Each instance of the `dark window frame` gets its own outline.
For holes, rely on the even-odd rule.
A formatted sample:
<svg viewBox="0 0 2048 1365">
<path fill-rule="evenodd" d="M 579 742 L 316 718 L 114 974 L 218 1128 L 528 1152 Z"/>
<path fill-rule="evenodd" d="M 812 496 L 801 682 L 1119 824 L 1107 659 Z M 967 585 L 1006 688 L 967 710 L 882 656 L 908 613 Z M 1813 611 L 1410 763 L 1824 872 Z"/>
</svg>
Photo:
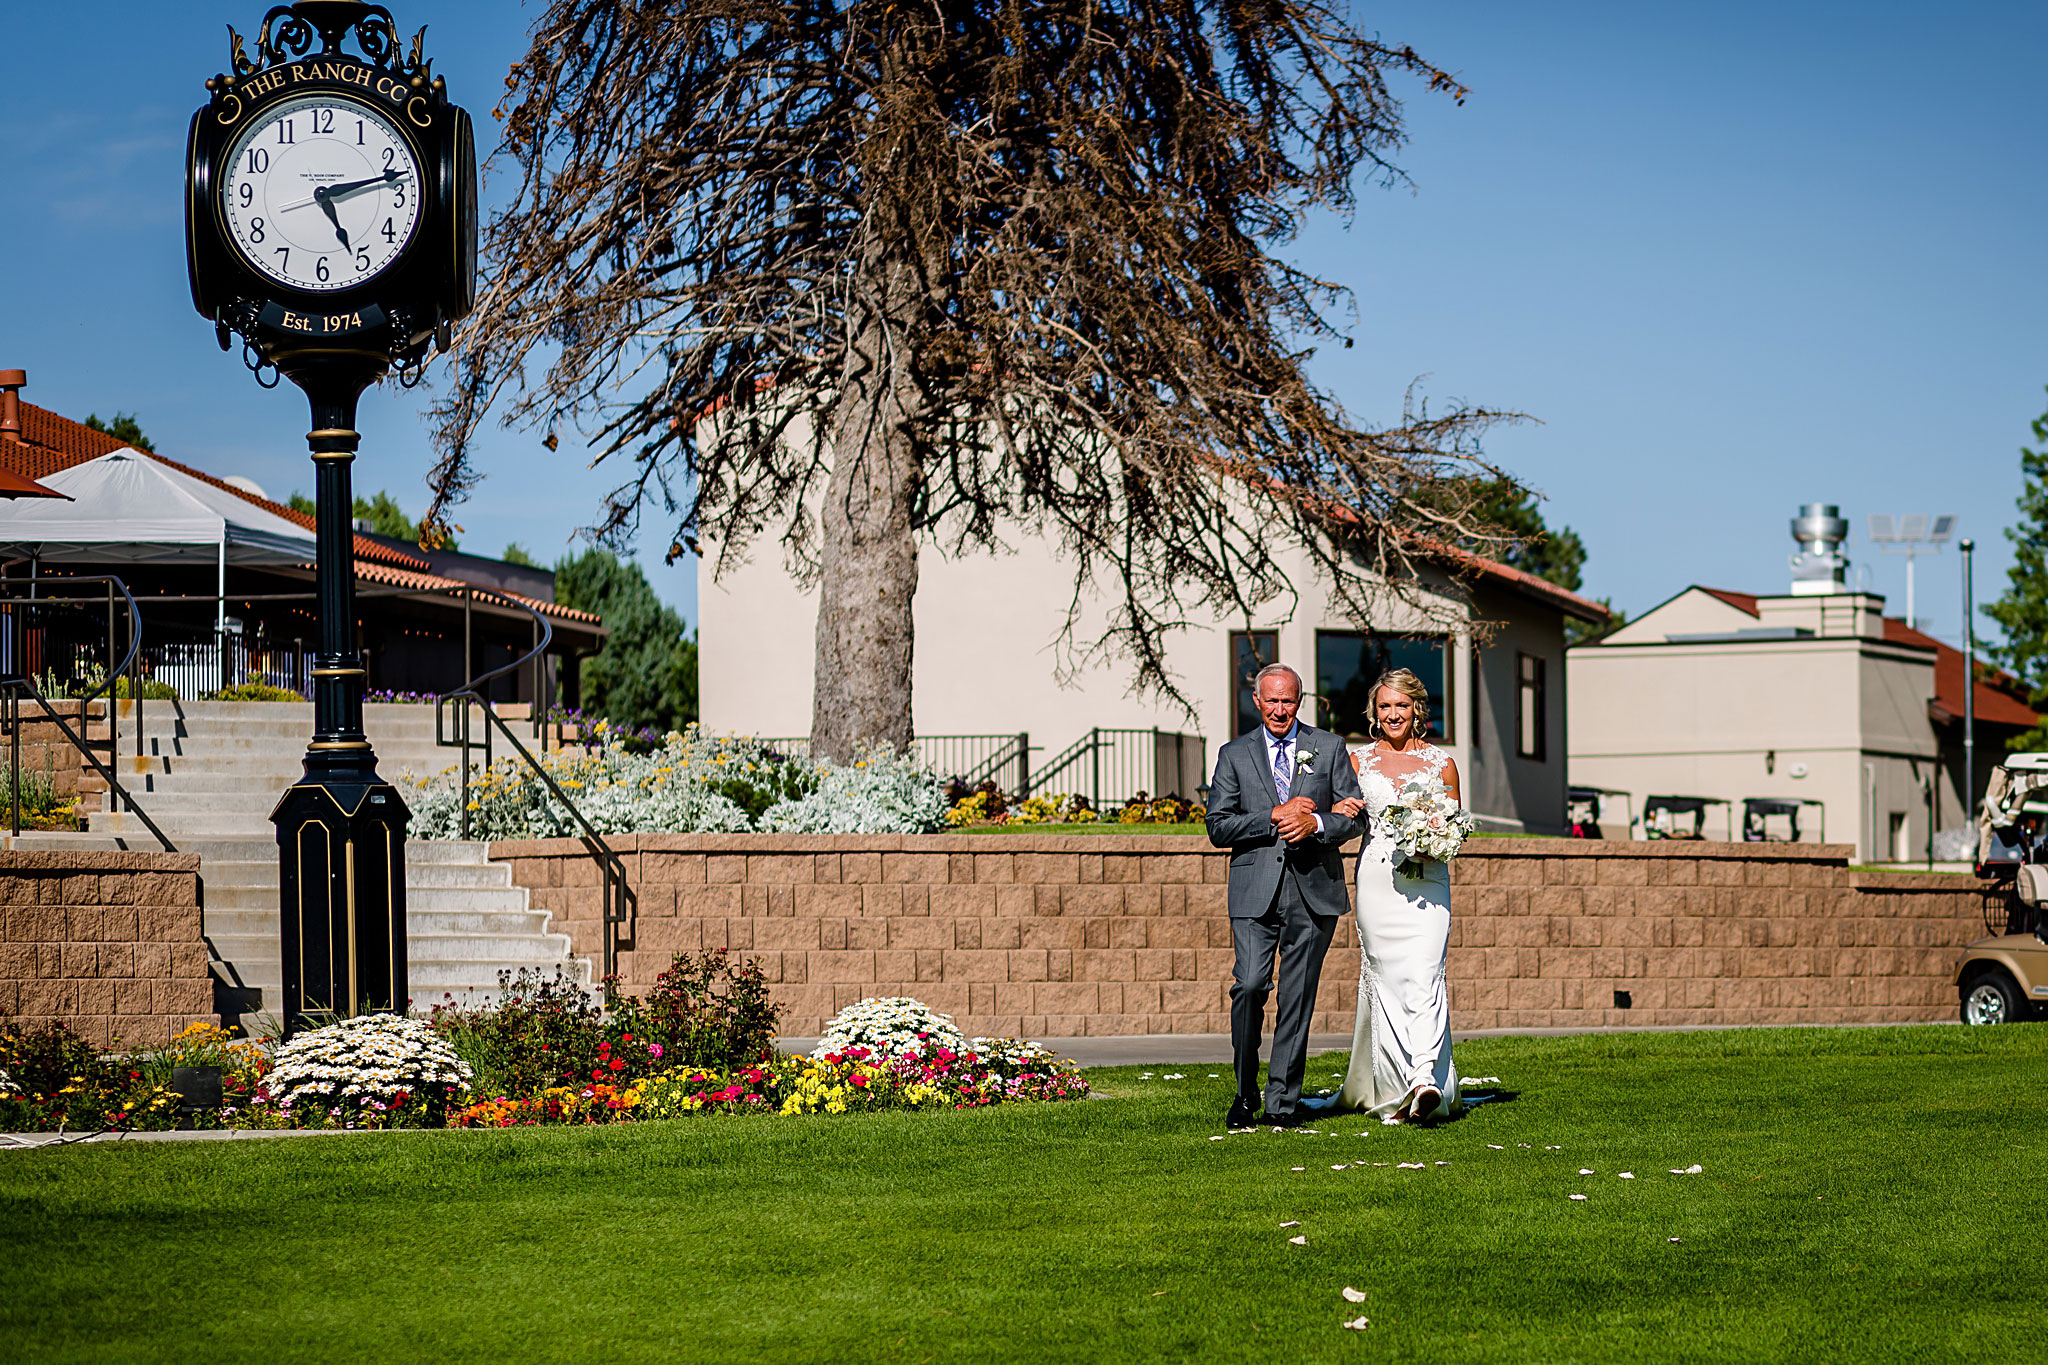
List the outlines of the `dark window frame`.
<svg viewBox="0 0 2048 1365">
<path fill-rule="evenodd" d="M 1321 662 L 1323 641 L 1326 636 L 1434 643 L 1439 649 L 1441 697 L 1432 709 L 1427 736 L 1432 743 L 1448 745 L 1456 742 L 1454 720 L 1456 695 L 1455 636 L 1447 633 L 1425 632 L 1388 632 L 1319 628 L 1315 633 L 1315 653 L 1316 723 L 1320 728 L 1333 729 L 1333 718 L 1327 714 L 1328 698 L 1322 689 Z"/>
<path fill-rule="evenodd" d="M 1527 761 L 1547 762 L 1547 660 L 1540 655 L 1516 651 L 1516 756 Z M 1534 734 L 1529 732 L 1532 715 Z M 1533 706 L 1528 700 L 1533 693 Z"/>
<path fill-rule="evenodd" d="M 1242 674 L 1240 660 L 1240 641 L 1250 641 L 1253 658 L 1263 667 L 1279 662 L 1279 631 L 1275 629 L 1229 630 L 1227 644 L 1227 656 L 1229 671 L 1228 695 L 1231 701 L 1232 715 L 1230 719 L 1233 739 L 1260 727 L 1256 705 L 1251 706 L 1252 725 L 1240 728 L 1246 714 L 1243 705 L 1243 695 L 1252 689 L 1251 674 Z M 1271 640 L 1273 658 L 1264 659 L 1256 642 L 1261 639 Z"/>
</svg>

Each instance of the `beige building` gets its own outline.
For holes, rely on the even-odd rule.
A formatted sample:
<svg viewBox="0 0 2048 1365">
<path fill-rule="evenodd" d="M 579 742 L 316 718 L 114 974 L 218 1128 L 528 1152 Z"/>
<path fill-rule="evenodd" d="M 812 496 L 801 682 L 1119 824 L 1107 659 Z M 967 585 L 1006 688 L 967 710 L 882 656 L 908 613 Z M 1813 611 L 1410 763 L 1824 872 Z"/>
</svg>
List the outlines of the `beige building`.
<svg viewBox="0 0 2048 1365">
<path fill-rule="evenodd" d="M 1624 795 L 1640 838 L 1645 804 L 1653 796 L 1709 798 L 1705 837 L 1743 839 L 1744 802 L 1752 797 L 1801 801 L 1801 839 L 1854 844 L 1862 861 L 1915 861 L 1927 858 L 1932 832 L 1963 826 L 1961 652 L 1884 615 L 1882 596 L 1846 591 L 1838 538 L 1795 559 L 1831 558 L 1828 574 L 1795 576 L 1792 593 L 1769 597 L 1691 586 L 1631 623 L 1568 653 L 1571 782 Z M 1978 789 L 2012 735 L 2036 721 L 2009 678 L 1976 683 Z M 1619 838 L 1618 796 L 1603 814 L 1602 831 Z M 1787 822 L 1777 817 L 1772 832 L 1785 833 Z"/>
<path fill-rule="evenodd" d="M 1116 805 L 1138 790 L 1191 797 L 1208 779 L 1219 744 L 1256 724 L 1248 678 L 1263 662 L 1283 661 L 1303 673 L 1316 697 L 1318 723 L 1343 733 L 1362 729 L 1368 681 L 1389 664 L 1414 668 L 1431 689 L 1436 737 L 1454 752 L 1475 810 L 1500 829 L 1558 830 L 1566 818 L 1564 623 L 1568 617 L 1604 623 L 1603 607 L 1508 566 L 1474 561 L 1462 599 L 1445 574 L 1429 587 L 1453 623 L 1428 625 L 1421 612 L 1391 603 L 1369 632 L 1335 614 L 1304 556 L 1289 568 L 1300 598 L 1247 628 L 1220 620 L 1198 623 L 1172 637 L 1167 660 L 1195 714 L 1156 698 L 1131 695 L 1129 671 L 1118 661 L 1094 662 L 1062 679 L 1055 648 L 1071 591 L 1071 570 L 1047 541 L 1019 536 L 1007 554 L 950 559 L 925 551 L 915 603 L 916 657 L 912 711 L 920 744 L 941 768 L 968 778 L 990 775 L 1007 791 L 1076 792 Z M 714 580 L 715 547 L 707 546 L 699 571 L 701 705 L 705 725 L 716 731 L 800 738 L 811 729 L 815 597 L 796 583 L 772 542 Z M 1028 769 L 1002 737 L 1026 735 Z"/>
</svg>

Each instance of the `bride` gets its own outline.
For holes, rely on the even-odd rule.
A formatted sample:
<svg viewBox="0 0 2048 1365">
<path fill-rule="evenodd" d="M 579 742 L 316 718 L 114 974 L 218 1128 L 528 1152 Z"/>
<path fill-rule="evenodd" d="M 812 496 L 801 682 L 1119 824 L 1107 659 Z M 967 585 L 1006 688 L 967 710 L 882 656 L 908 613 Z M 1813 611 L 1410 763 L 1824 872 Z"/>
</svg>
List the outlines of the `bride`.
<svg viewBox="0 0 2048 1365">
<path fill-rule="evenodd" d="M 1382 818 L 1402 783 L 1417 775 L 1440 779 L 1451 798 L 1461 801 L 1457 768 L 1447 752 L 1421 739 L 1428 722 L 1427 689 L 1409 669 L 1393 669 L 1380 676 L 1371 692 L 1374 740 L 1351 754 L 1365 798 L 1339 801 L 1333 809 L 1355 819 L 1365 810 L 1372 817 L 1358 863 L 1356 910 L 1361 952 L 1361 972 L 1352 1058 L 1335 1108 L 1368 1111 L 1394 1123 L 1451 1115 L 1459 1105 L 1457 1076 L 1453 1066 L 1445 970 L 1450 918 L 1449 867 L 1439 860 L 1422 863 L 1417 877 L 1395 869 L 1392 836 Z"/>
</svg>

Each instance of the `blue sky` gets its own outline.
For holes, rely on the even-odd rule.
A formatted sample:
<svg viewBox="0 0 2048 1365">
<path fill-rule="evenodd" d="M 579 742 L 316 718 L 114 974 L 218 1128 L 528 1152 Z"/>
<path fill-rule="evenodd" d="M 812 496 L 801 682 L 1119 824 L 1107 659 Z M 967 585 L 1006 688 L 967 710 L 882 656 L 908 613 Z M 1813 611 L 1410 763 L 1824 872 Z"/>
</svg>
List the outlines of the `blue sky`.
<svg viewBox="0 0 2048 1365">
<path fill-rule="evenodd" d="M 1519 410 L 1540 420 L 1496 434 L 1489 454 L 1548 495 L 1547 515 L 1587 540 L 1587 590 L 1638 613 L 1690 582 L 1754 591 L 1783 590 L 1789 518 L 1800 501 L 1837 500 L 1856 527 L 1850 555 L 1902 611 L 1904 563 L 1875 555 L 1862 536 L 1868 512 L 1954 512 L 1977 543 L 1979 600 L 2001 588 L 2026 423 L 2048 405 L 2042 225 L 2048 216 L 2038 64 L 2048 48 L 2048 9 L 2037 5 L 1549 4 L 1439 0 L 1360 7 L 1362 23 L 1460 73 L 1474 91 L 1464 106 L 1409 90 L 1411 189 L 1367 190 L 1352 222 L 1318 220 L 1294 248 L 1302 264 L 1357 291 L 1356 346 L 1317 359 L 1318 377 L 1357 416 L 1391 421 L 1411 379 L 1430 397 Z M 0 24 L 0 367 L 27 367 L 32 400 L 70 415 L 135 410 L 160 449 L 220 474 L 247 473 L 277 497 L 309 486 L 303 402 L 288 388 L 262 393 L 188 305 L 179 202 L 184 123 L 227 54 L 225 24 L 253 33 L 263 4 L 12 6 Z M 612 478 L 525 432 L 491 432 L 484 447 L 485 482 L 458 515 L 465 547 L 495 553 L 514 539 L 550 560 L 593 518 Z M 535 11 L 508 3 L 394 3 L 401 28 L 429 24 L 428 45 L 455 98 L 484 115 Z M 382 391 L 365 399 L 359 488 L 386 487 L 416 513 L 429 456 L 419 396 Z M 1959 628 L 1957 557 L 1950 551 L 1920 567 L 1919 613 L 1946 637 Z M 669 527 L 650 521 L 642 560 L 663 595 L 694 616 L 694 570 L 659 562 Z"/>
</svg>

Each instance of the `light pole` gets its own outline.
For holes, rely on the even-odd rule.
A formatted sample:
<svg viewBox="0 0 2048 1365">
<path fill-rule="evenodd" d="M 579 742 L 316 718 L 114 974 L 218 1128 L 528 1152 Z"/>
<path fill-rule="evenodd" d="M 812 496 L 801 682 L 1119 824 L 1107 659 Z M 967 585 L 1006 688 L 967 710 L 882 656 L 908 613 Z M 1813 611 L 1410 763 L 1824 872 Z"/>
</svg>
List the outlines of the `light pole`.
<svg viewBox="0 0 2048 1365">
<path fill-rule="evenodd" d="M 1958 542 L 1962 565 L 1963 621 L 1962 635 L 1964 668 L 1963 691 L 1964 761 L 1964 780 L 1963 803 L 1967 823 L 1975 821 L 1976 805 L 1974 779 L 1974 677 L 1973 584 L 1972 577 L 1974 541 L 1968 537 Z"/>
</svg>

